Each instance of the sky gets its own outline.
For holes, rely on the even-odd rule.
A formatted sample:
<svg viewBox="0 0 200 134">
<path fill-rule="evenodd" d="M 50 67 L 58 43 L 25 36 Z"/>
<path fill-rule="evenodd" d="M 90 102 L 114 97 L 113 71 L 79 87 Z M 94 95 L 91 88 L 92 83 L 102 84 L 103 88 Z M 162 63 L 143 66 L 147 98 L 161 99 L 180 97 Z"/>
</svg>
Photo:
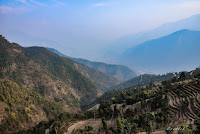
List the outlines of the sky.
<svg viewBox="0 0 200 134">
<path fill-rule="evenodd" d="M 189 17 L 196 14 L 200 14 L 200 0 L 0 0 L 0 33 L 4 36 L 11 42 L 16 42 L 23 46 L 37 46 L 52 47 L 69 56 L 85 58 L 91 60 L 97 60 L 106 47 L 116 40 L 127 35 L 137 33 L 143 31 L 152 29 L 168 22 L 172 22 Z"/>
</svg>

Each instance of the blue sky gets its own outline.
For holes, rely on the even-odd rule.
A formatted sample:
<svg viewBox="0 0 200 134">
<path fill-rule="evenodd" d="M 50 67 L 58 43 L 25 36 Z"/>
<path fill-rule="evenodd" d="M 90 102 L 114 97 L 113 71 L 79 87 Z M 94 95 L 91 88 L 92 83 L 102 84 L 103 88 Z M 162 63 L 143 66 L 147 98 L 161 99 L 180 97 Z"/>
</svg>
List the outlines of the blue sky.
<svg viewBox="0 0 200 134">
<path fill-rule="evenodd" d="M 3 34 L 9 41 L 18 43 L 24 46 L 32 46 L 32 45 L 53 47 L 66 54 L 66 55 L 85 58 L 94 60 L 98 57 L 98 53 L 103 52 L 101 50 L 119 38 L 133 33 L 137 33 L 146 30 L 152 29 L 162 24 L 179 20 L 200 13 L 200 0 L 0 0 L 0 34 Z"/>
</svg>

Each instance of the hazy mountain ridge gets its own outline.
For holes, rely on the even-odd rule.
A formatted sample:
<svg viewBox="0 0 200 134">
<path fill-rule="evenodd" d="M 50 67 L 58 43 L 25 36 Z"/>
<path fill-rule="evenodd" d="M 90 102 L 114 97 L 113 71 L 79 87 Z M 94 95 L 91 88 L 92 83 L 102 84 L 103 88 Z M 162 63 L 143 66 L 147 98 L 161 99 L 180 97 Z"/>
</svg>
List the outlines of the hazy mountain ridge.
<svg viewBox="0 0 200 134">
<path fill-rule="evenodd" d="M 126 66 L 120 65 L 107 64 L 105 63 L 99 62 L 95 62 L 80 58 L 75 58 L 67 56 L 61 53 L 55 49 L 51 48 L 47 48 L 51 51 L 63 57 L 69 58 L 75 61 L 83 64 L 91 68 L 95 69 L 108 75 L 114 76 L 115 77 L 121 81 L 122 82 L 130 79 L 136 76 L 137 76 L 137 74 Z"/>
<path fill-rule="evenodd" d="M 166 36 L 145 42 L 133 47 L 128 49 L 121 55 L 119 59 L 118 59 L 121 64 L 125 64 L 135 68 L 138 69 L 142 70 L 145 72 L 159 73 L 172 72 L 177 72 L 186 70 L 190 70 L 199 66 L 200 64 L 199 60 L 200 54 L 198 51 L 200 48 L 200 31 L 181 30 Z"/>
<path fill-rule="evenodd" d="M 187 18 L 174 22 L 167 23 L 160 26 L 154 29 L 138 33 L 126 36 L 121 38 L 117 40 L 112 43 L 110 48 L 107 48 L 107 50 L 104 56 L 103 55 L 104 59 L 108 59 L 108 62 L 117 63 L 121 64 L 120 63 L 118 60 L 117 56 L 118 56 L 129 48 L 130 48 L 134 46 L 145 42 L 150 40 L 157 39 L 161 37 L 166 36 L 175 32 L 183 29 L 187 29 L 196 31 L 200 31 L 200 14 L 198 14 Z"/>
</svg>

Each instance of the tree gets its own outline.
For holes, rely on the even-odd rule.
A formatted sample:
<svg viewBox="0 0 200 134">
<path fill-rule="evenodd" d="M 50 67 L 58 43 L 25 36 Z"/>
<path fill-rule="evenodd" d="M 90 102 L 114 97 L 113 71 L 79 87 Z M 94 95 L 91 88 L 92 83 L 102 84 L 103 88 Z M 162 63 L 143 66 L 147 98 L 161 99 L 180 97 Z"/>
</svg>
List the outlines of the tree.
<svg viewBox="0 0 200 134">
<path fill-rule="evenodd" d="M 102 118 L 103 129 L 106 133 L 108 129 L 106 120 L 104 119 L 106 118 Z"/>
<path fill-rule="evenodd" d="M 89 132 L 93 130 L 93 127 L 91 126 L 85 126 L 85 131 Z"/>
<path fill-rule="evenodd" d="M 113 112 L 111 108 L 111 104 L 110 101 L 101 101 L 100 104 L 100 106 L 98 110 L 99 112 L 100 117 L 105 117 L 107 119 L 111 117 Z"/>
<path fill-rule="evenodd" d="M 196 132 L 196 133 L 200 133 L 200 120 L 195 120 L 194 122 L 194 126 L 195 124 L 197 129 Z"/>
<path fill-rule="evenodd" d="M 113 113 L 114 117 L 117 117 L 119 113 L 119 109 L 118 111 L 116 104 L 114 107 L 114 115 Z"/>
<path fill-rule="evenodd" d="M 181 72 L 179 79 L 180 80 L 185 80 L 186 78 L 186 72 Z"/>
<path fill-rule="evenodd" d="M 139 116 L 139 120 L 140 126 L 141 126 L 145 129 L 147 133 L 150 133 L 152 130 L 152 122 L 154 119 L 154 115 L 152 114 L 153 113 L 147 112 L 144 114 Z"/>
<path fill-rule="evenodd" d="M 138 128 L 137 129 L 138 125 L 139 124 L 133 123 L 132 125 L 131 132 L 136 133 Z"/>
<path fill-rule="evenodd" d="M 183 124 L 182 124 L 179 129 L 178 134 L 192 134 L 193 133 L 191 129 L 189 129 L 189 127 Z"/>
<path fill-rule="evenodd" d="M 124 132 L 124 125 L 121 119 L 119 118 L 115 121 L 117 121 L 117 134 L 123 134 Z"/>
<path fill-rule="evenodd" d="M 79 129 L 79 133 L 82 134 L 83 134 L 84 130 L 83 129 Z"/>
<path fill-rule="evenodd" d="M 126 99 L 127 106 L 128 105 L 134 104 L 133 103 L 133 97 L 132 96 L 128 96 Z"/>
</svg>

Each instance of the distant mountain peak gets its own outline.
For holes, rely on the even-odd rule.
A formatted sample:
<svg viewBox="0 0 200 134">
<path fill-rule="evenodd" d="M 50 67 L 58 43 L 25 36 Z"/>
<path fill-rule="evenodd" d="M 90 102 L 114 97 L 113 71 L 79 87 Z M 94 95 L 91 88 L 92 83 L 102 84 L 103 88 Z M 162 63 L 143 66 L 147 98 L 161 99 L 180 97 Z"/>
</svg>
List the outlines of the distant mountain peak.
<svg viewBox="0 0 200 134">
<path fill-rule="evenodd" d="M 194 31 L 186 29 L 184 29 L 175 32 L 166 36 L 148 41 L 145 42 L 126 50 L 121 56 L 119 60 L 120 63 L 126 65 L 131 66 L 137 69 L 143 70 L 145 72 L 161 73 L 165 73 L 175 71 L 179 72 L 180 71 L 187 71 L 192 69 L 198 67 L 200 63 L 199 61 L 200 53 L 199 54 L 200 46 L 200 31 Z"/>
<path fill-rule="evenodd" d="M 175 22 L 169 22 L 157 27 L 157 28 L 150 30 L 132 34 L 122 37 L 118 39 L 111 44 L 111 47 L 107 48 L 106 52 L 103 57 L 107 60 L 113 62 L 113 61 L 116 63 L 123 64 L 117 60 L 118 56 L 122 53 L 127 49 L 142 43 L 150 40 L 157 39 L 163 37 L 180 30 L 185 29 L 191 30 L 198 31 L 200 30 L 200 14 L 195 14 L 195 15 L 179 20 Z"/>
</svg>

